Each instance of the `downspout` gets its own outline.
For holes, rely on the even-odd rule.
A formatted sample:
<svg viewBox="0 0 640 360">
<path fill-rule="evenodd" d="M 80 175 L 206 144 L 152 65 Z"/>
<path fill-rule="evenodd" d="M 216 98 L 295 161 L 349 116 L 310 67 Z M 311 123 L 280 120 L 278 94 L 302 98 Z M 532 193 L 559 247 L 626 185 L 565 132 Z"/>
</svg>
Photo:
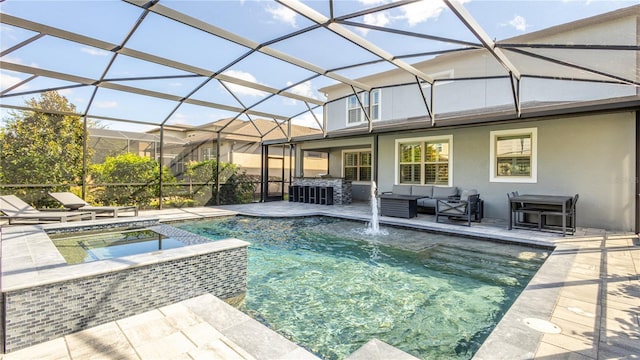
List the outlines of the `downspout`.
<svg viewBox="0 0 640 360">
<path fill-rule="evenodd" d="M 161 210 L 163 207 L 163 162 L 164 156 L 163 158 L 164 153 L 163 148 L 164 148 L 163 143 L 164 145 L 164 125 L 160 125 L 160 147 L 159 170 L 159 194 L 158 192 L 159 200 L 159 209 Z"/>
<path fill-rule="evenodd" d="M 220 205 L 220 172 L 220 133 L 218 130 L 217 134 L 216 143 L 216 167 L 215 171 L 216 177 L 215 183 L 216 187 L 216 205 Z"/>
<path fill-rule="evenodd" d="M 293 159 L 294 153 L 294 145 L 290 143 L 289 144 L 289 170 L 288 181 L 289 185 L 293 185 L 292 183 L 293 173 L 294 157 Z"/>
<path fill-rule="evenodd" d="M 260 189 L 261 193 L 260 196 L 261 202 L 267 202 L 268 188 L 268 164 L 267 166 L 268 160 L 268 152 L 269 154 L 268 146 L 261 142 L 261 170 L 260 175 L 261 173 Z"/>
<path fill-rule="evenodd" d="M 282 145 L 282 166 L 281 173 L 282 185 L 281 200 L 284 200 L 285 186 L 285 172 L 284 161 L 286 153 L 286 150 L 285 145 Z"/>
<path fill-rule="evenodd" d="M 86 198 L 86 190 L 87 168 L 87 152 L 88 134 L 87 117 L 85 114 L 83 125 L 84 128 L 83 145 L 82 172 L 81 185 L 81 195 L 83 200 L 87 199 Z"/>
</svg>

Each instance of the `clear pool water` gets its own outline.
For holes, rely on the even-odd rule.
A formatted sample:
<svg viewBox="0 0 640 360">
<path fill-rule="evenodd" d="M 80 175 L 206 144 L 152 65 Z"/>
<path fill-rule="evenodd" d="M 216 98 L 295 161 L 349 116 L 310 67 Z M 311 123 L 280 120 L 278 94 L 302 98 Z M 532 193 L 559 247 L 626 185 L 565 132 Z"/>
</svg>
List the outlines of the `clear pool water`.
<svg viewBox="0 0 640 360">
<path fill-rule="evenodd" d="M 55 245 L 68 263 L 72 264 L 88 262 L 119 257 L 139 254 L 185 246 L 186 244 L 178 240 L 160 234 L 149 229 L 132 229 L 128 230 L 122 230 L 102 232 L 92 232 L 70 233 L 58 235 L 50 235 Z"/>
<path fill-rule="evenodd" d="M 280 219 L 233 217 L 180 224 L 180 228 L 214 239 L 233 237 L 249 241 L 248 290 L 242 310 L 288 338 L 325 359 L 342 359 L 372 339 L 377 338 L 417 357 L 427 359 L 470 359 L 546 258 L 548 251 L 525 247 L 454 237 L 396 228 L 385 228 L 386 235 L 374 236 L 366 234 L 363 223 L 321 217 Z"/>
</svg>

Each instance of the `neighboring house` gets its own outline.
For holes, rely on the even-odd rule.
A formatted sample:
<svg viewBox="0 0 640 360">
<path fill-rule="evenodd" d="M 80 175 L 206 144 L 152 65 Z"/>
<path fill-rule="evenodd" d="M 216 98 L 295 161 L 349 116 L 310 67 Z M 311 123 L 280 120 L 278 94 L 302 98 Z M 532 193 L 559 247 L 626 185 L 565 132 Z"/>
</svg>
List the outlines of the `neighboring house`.
<svg viewBox="0 0 640 360">
<path fill-rule="evenodd" d="M 271 141 L 286 139 L 286 134 L 293 136 L 306 136 L 320 133 L 318 129 L 295 125 L 288 129 L 286 125 L 277 126 L 273 121 L 258 119 L 247 121 L 224 119 L 196 127 L 165 126 L 162 136 L 164 145 L 161 153 L 159 148 L 160 140 L 160 129 L 154 130 L 143 133 L 94 128 L 89 130 L 89 146 L 95 150 L 92 159 L 92 163 L 102 163 L 106 157 L 128 152 L 155 159 L 163 158 L 162 164 L 169 167 L 176 176 L 180 178 L 184 172 L 186 164 L 192 161 L 196 162 L 214 159 L 219 151 L 221 162 L 236 164 L 249 175 L 260 176 L 262 167 L 262 154 L 261 141 Z M 269 153 L 270 177 L 282 178 L 283 168 L 287 179 L 291 162 L 288 145 L 272 145 Z M 308 171 L 313 175 L 328 172 L 327 158 L 317 154 L 311 154 L 309 161 L 305 162 Z"/>
<path fill-rule="evenodd" d="M 107 157 L 114 156 L 125 153 L 133 153 L 141 156 L 155 159 L 159 159 L 160 155 L 160 136 L 146 133 L 96 128 L 88 128 L 88 147 L 94 149 L 91 161 L 91 163 L 102 163 Z M 166 135 L 163 139 L 165 145 L 163 157 L 164 159 L 163 164 L 168 165 L 172 161 L 174 156 L 186 145 L 186 141 L 180 138 Z"/>
<path fill-rule="evenodd" d="M 390 191 L 393 184 L 429 184 L 478 189 L 485 202 L 484 217 L 508 219 L 507 193 L 513 191 L 524 193 L 581 195 L 577 207 L 578 226 L 638 232 L 638 169 L 640 141 L 639 50 L 640 5 L 499 42 L 513 65 L 523 76 L 519 81 L 509 75 L 487 50 L 477 49 L 446 54 L 414 65 L 417 69 L 435 78 L 434 85 L 420 81 L 403 70 L 394 70 L 359 79 L 363 83 L 374 86 L 372 92 L 358 92 L 359 102 L 351 87 L 341 84 L 322 88 L 328 99 L 325 109 L 326 134 L 315 138 L 295 139 L 297 158 L 301 160 L 305 151 L 321 151 L 329 154 L 329 175 L 350 178 L 354 183 L 354 199 L 368 199 L 371 181 L 376 179 L 379 191 Z M 620 45 L 614 56 L 597 45 Z M 561 53 L 554 52 L 553 44 L 568 44 Z M 298 176 L 306 172 L 302 163 L 297 163 Z M 478 67 L 484 69 L 484 77 L 477 78 Z M 508 44 L 521 44 L 512 49 Z"/>
<path fill-rule="evenodd" d="M 163 135 L 183 140 L 185 143 L 180 152 L 173 155 L 173 159 L 169 165 L 175 175 L 181 175 L 185 169 L 185 164 L 191 161 L 202 161 L 216 158 L 217 152 L 221 162 L 236 164 L 249 175 L 260 176 L 262 167 L 262 153 L 261 142 L 285 139 L 289 133 L 293 136 L 306 136 L 320 133 L 321 130 L 292 124 L 289 130 L 286 125 L 277 126 L 273 121 L 262 119 L 247 121 L 228 119 L 223 119 L 210 123 L 191 128 L 165 127 Z M 288 170 L 291 164 L 288 146 L 278 145 L 276 149 L 270 149 L 271 158 L 269 176 L 282 178 L 282 169 L 286 169 L 285 177 L 288 176 Z M 148 133 L 158 135 L 160 130 L 155 130 Z M 324 167 L 316 170 L 326 171 L 326 161 Z"/>
</svg>

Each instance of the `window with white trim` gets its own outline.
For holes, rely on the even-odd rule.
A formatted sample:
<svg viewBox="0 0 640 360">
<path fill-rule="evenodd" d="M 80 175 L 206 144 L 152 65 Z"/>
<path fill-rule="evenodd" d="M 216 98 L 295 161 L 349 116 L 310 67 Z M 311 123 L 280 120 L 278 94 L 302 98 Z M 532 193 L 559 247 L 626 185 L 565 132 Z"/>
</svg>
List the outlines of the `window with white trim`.
<svg viewBox="0 0 640 360">
<path fill-rule="evenodd" d="M 346 180 L 359 181 L 371 181 L 372 175 L 372 159 L 370 150 L 351 150 L 343 152 L 343 176 Z"/>
<path fill-rule="evenodd" d="M 415 139 L 401 139 L 396 141 L 397 146 L 398 170 L 397 182 L 400 184 L 415 184 L 438 185 L 451 186 L 452 180 L 452 135 L 441 137 L 431 137 Z"/>
<path fill-rule="evenodd" d="M 216 149 L 212 147 L 207 147 L 202 149 L 202 160 L 204 161 L 211 160 L 216 158 Z"/>
<path fill-rule="evenodd" d="M 371 108 L 371 121 L 377 121 L 380 117 L 380 89 L 371 90 L 371 96 L 369 96 L 369 92 L 363 92 L 358 95 L 358 98 L 354 95 L 347 97 L 347 125 L 358 124 L 366 121 L 365 111 L 368 113 L 369 109 L 369 100 L 372 99 Z M 362 108 L 366 109 L 363 112 Z M 359 104 L 362 103 L 362 107 Z M 358 100 L 359 97 L 360 103 Z"/>
<path fill-rule="evenodd" d="M 525 129 L 519 129 L 496 131 L 490 131 L 490 182 L 514 182 L 533 183 L 537 182 L 537 128 L 529 128 Z"/>
</svg>

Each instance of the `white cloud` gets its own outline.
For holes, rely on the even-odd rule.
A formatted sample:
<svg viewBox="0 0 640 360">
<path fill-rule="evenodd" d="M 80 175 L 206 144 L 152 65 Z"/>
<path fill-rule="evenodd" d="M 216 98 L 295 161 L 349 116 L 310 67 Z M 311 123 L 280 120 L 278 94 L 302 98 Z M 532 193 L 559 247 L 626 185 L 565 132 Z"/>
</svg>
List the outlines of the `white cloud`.
<svg viewBox="0 0 640 360">
<path fill-rule="evenodd" d="M 400 18 L 406 19 L 409 25 L 413 26 L 433 18 L 438 18 L 447 5 L 440 1 L 421 1 L 403 6 L 399 9 L 404 13 Z M 458 0 L 462 5 L 469 2 L 472 0 Z"/>
<path fill-rule="evenodd" d="M 357 0 L 361 3 L 368 6 L 372 5 L 376 5 L 386 3 L 389 1 L 385 0 Z"/>
<path fill-rule="evenodd" d="M 100 102 L 96 102 L 95 105 L 98 108 L 114 108 L 118 107 L 118 103 L 115 101 L 98 101 Z"/>
<path fill-rule="evenodd" d="M 297 85 L 287 90 L 287 91 L 298 95 L 307 97 L 317 99 L 317 97 L 313 89 L 311 81 L 307 81 Z M 297 100 L 289 98 L 285 98 L 284 102 L 289 105 L 293 105 L 297 103 Z M 294 82 L 288 81 L 286 86 L 290 86 Z"/>
<path fill-rule="evenodd" d="M 4 90 L 20 82 L 22 79 L 18 77 L 10 75 L 4 72 L 0 72 L 0 89 Z M 29 89 L 29 88 L 28 84 L 24 84 L 13 90 L 11 91 L 24 91 Z"/>
<path fill-rule="evenodd" d="M 72 98 L 71 97 L 74 93 L 73 89 L 60 89 L 62 90 L 58 90 L 58 92 L 59 94 L 64 96 L 68 98 Z"/>
<path fill-rule="evenodd" d="M 83 47 L 80 49 L 82 53 L 83 52 L 93 56 L 107 56 L 111 53 L 110 52 L 95 48 L 89 47 Z"/>
<path fill-rule="evenodd" d="M 576 2 L 582 2 L 586 4 L 586 5 L 590 5 L 593 1 L 594 0 L 562 0 L 560 1 L 565 3 Z"/>
<path fill-rule="evenodd" d="M 313 90 L 311 81 L 305 81 L 305 82 L 297 85 L 288 90 L 295 94 L 312 98 L 317 98 Z M 289 81 L 288 83 L 287 81 L 287 86 L 289 86 L 293 83 Z"/>
<path fill-rule="evenodd" d="M 410 26 L 414 26 L 431 18 L 437 18 L 445 7 L 444 3 L 437 1 L 422 1 L 403 6 L 401 10 L 403 14 L 402 18 L 406 19 Z"/>
<path fill-rule="evenodd" d="M 516 30 L 523 32 L 525 32 L 527 27 L 526 19 L 520 15 L 516 15 L 513 19 L 509 21 L 509 25 L 513 26 Z"/>
<path fill-rule="evenodd" d="M 227 82 L 224 84 L 233 92 L 237 95 L 239 94 L 251 96 L 261 97 L 265 96 L 266 93 L 262 91 L 247 87 Z M 254 83 L 258 84 L 257 79 L 251 74 L 247 72 L 240 71 L 234 70 L 227 70 L 222 74 L 232 77 Z"/>
<path fill-rule="evenodd" d="M 384 27 L 392 21 L 386 13 L 374 13 L 372 14 L 366 14 L 363 19 L 363 21 L 365 24 L 377 26 Z M 363 28 L 357 29 L 364 35 L 368 34 L 369 29 Z"/>
<path fill-rule="evenodd" d="M 173 114 L 170 119 L 174 124 L 183 124 L 188 123 L 189 116 L 185 114 L 180 112 L 177 112 Z"/>
<path fill-rule="evenodd" d="M 288 24 L 293 27 L 296 27 L 296 13 L 288 8 L 281 5 L 274 7 L 270 7 L 272 6 L 266 8 L 267 12 L 271 14 L 274 20 Z"/>
<path fill-rule="evenodd" d="M 6 56 L 1 59 L 4 61 L 9 62 L 11 63 L 24 65 L 36 68 L 40 68 L 38 64 L 34 62 L 33 62 L 29 64 L 24 63 L 21 58 L 9 56 Z"/>
<path fill-rule="evenodd" d="M 323 114 L 321 113 L 315 112 L 315 115 L 319 121 L 317 122 L 312 114 L 307 112 L 293 119 L 292 120 L 292 124 L 296 125 L 309 127 L 319 129 L 320 127 L 318 124 L 318 122 L 321 124 L 323 123 Z"/>
</svg>

